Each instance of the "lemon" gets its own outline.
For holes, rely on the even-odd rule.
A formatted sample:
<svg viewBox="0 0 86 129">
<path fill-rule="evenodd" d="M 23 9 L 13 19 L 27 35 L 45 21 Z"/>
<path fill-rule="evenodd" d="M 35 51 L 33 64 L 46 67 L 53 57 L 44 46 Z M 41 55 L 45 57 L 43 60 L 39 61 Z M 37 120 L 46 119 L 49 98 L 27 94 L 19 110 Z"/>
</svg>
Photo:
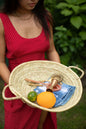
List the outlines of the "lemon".
<svg viewBox="0 0 86 129">
<path fill-rule="evenodd" d="M 32 91 L 28 93 L 28 98 L 31 102 L 35 102 L 37 98 L 37 93 L 34 91 Z"/>
</svg>

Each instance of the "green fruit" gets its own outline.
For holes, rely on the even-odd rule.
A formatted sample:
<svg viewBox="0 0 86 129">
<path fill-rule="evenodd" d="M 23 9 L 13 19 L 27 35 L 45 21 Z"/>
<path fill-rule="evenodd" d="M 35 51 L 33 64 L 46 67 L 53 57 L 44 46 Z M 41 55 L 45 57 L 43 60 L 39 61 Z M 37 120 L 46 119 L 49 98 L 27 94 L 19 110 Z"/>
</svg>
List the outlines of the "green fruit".
<svg viewBox="0 0 86 129">
<path fill-rule="evenodd" d="M 31 102 L 35 102 L 37 98 L 37 93 L 35 91 L 31 91 L 30 93 L 29 91 L 28 98 Z"/>
</svg>

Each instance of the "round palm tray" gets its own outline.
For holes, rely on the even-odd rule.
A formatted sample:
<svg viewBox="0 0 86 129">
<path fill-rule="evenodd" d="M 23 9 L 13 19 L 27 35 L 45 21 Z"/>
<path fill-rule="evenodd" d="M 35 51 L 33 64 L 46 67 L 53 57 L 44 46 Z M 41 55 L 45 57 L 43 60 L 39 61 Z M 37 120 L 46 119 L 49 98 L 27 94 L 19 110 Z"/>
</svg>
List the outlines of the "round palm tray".
<svg viewBox="0 0 86 129">
<path fill-rule="evenodd" d="M 21 64 L 14 68 L 15 69 L 11 72 L 9 80 L 9 85 L 5 86 L 2 92 L 3 99 L 5 100 L 9 100 L 20 99 L 27 104 L 37 108 L 51 112 L 60 112 L 65 111 L 73 107 L 79 102 L 82 95 L 83 87 L 82 89 L 82 84 L 80 79 L 84 74 L 83 70 L 82 70 L 79 68 L 74 66 L 70 66 L 68 67 L 59 63 L 51 61 L 41 61 L 37 60 L 39 61 L 31 61 L 24 63 Z M 27 97 L 28 93 L 37 87 L 33 86 L 29 86 L 28 83 L 28 82 L 25 81 L 25 78 L 30 78 L 28 79 L 39 81 L 43 81 L 43 80 L 47 81 L 52 74 L 58 74 L 62 76 L 63 78 L 63 82 L 65 83 L 76 87 L 75 91 L 72 97 L 71 98 L 65 105 L 50 109 L 39 106 L 37 103 L 34 103 L 28 100 Z M 16 97 L 9 98 L 5 97 L 5 91 L 7 87 L 8 87 L 15 96 Z M 70 68 L 74 68 L 78 70 L 82 73 L 80 77 Z"/>
</svg>

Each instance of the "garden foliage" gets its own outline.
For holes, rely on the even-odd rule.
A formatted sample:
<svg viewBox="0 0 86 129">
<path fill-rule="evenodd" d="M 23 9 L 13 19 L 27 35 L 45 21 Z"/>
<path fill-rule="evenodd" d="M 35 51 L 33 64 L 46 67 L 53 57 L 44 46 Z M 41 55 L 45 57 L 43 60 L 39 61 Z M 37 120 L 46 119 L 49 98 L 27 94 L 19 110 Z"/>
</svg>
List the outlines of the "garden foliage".
<svg viewBox="0 0 86 129">
<path fill-rule="evenodd" d="M 45 0 L 45 5 L 51 13 L 53 17 L 54 23 L 54 40 L 56 48 L 56 49 L 60 55 L 61 59 L 61 62 L 66 65 L 79 65 L 79 67 L 84 68 L 86 67 L 85 65 L 86 63 L 86 29 L 86 0 Z"/>
</svg>

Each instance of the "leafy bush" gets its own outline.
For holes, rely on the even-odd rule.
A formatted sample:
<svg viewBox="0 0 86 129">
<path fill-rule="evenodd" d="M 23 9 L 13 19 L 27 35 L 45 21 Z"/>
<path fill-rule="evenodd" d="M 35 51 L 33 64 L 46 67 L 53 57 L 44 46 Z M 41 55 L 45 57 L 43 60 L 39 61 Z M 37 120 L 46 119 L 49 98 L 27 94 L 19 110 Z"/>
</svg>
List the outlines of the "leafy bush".
<svg viewBox="0 0 86 129">
<path fill-rule="evenodd" d="M 79 62 L 81 57 L 79 57 L 79 52 L 82 51 L 83 46 L 84 48 L 84 43 L 82 39 L 79 37 L 76 36 L 78 35 L 73 35 L 70 30 L 69 30 L 66 28 L 62 26 L 58 26 L 60 27 L 55 27 L 56 32 L 54 34 L 54 40 L 56 49 L 59 53 L 61 57 L 61 62 L 66 65 L 76 65 L 77 63 L 81 64 L 83 63 Z M 79 61 L 77 62 L 76 58 L 77 59 L 78 57 Z"/>
<path fill-rule="evenodd" d="M 67 21 L 71 23 L 70 24 L 74 27 L 79 30 L 78 33 L 80 37 L 81 35 L 82 40 L 86 40 L 86 35 L 85 37 L 86 33 L 86 12 L 85 14 L 86 10 L 86 0 L 71 0 L 73 1 L 69 0 L 65 0 L 65 2 L 60 2 L 56 7 L 56 8 L 61 10 L 60 14 L 61 13 L 63 15 L 67 18 L 68 18 L 69 21 Z"/>
<path fill-rule="evenodd" d="M 56 48 L 56 49 L 60 55 L 61 59 L 61 62 L 66 65 L 78 65 L 83 68 L 84 67 L 86 67 L 85 65 L 86 63 L 86 54 L 85 50 L 86 46 L 85 42 L 86 42 L 86 9 L 86 0 L 57 0 L 59 1 L 48 0 L 50 1 L 48 5 L 47 3 L 49 2 L 46 0 L 45 0 L 46 2 L 45 3 L 46 7 L 50 10 L 53 16 L 54 22 L 54 40 Z"/>
</svg>

